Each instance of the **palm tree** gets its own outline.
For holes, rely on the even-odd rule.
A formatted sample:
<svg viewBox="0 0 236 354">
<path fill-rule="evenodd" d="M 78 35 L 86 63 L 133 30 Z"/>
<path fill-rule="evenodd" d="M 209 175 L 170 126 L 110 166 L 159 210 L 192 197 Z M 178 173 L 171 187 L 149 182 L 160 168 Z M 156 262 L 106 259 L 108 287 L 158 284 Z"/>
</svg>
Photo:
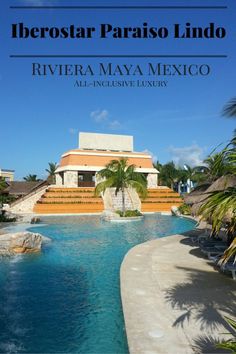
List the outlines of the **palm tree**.
<svg viewBox="0 0 236 354">
<path fill-rule="evenodd" d="M 236 136 L 234 136 L 231 140 L 229 144 L 227 146 L 225 150 L 225 158 L 227 163 L 228 169 L 228 174 L 232 174 L 236 175 Z"/>
<path fill-rule="evenodd" d="M 115 192 L 116 196 L 121 190 L 122 196 L 122 213 L 124 216 L 125 210 L 125 189 L 130 187 L 135 189 L 142 197 L 145 197 L 147 192 L 147 183 L 146 179 L 143 174 L 135 172 L 135 165 L 128 165 L 127 159 L 123 158 L 119 160 L 113 160 L 107 164 L 105 168 L 98 172 L 98 176 L 105 180 L 97 184 L 95 190 L 95 194 L 98 195 L 105 192 L 106 188 L 115 188 Z"/>
<path fill-rule="evenodd" d="M 191 167 L 189 173 L 190 175 L 190 179 L 198 185 L 199 184 L 205 182 L 207 178 L 207 174 L 208 170 L 207 166 L 203 165 L 199 165 L 192 168 Z"/>
<path fill-rule="evenodd" d="M 225 252 L 221 259 L 219 263 L 222 265 L 226 263 L 232 257 L 236 255 L 236 238 L 234 238 L 236 233 L 236 187 L 229 187 L 226 191 L 222 192 L 216 192 L 210 196 L 205 204 L 201 208 L 200 212 L 206 213 L 210 216 L 215 225 L 216 229 L 219 229 L 222 225 L 225 215 L 229 215 L 230 220 L 227 226 L 228 235 L 232 242 Z M 228 145 L 224 150 L 226 160 L 231 167 L 232 174 L 236 175 L 236 128 L 234 131 L 234 137 Z M 232 118 L 236 118 L 236 98 L 234 98 L 227 104 L 226 104 L 223 110 L 223 115 Z M 234 338 L 227 341 L 225 341 L 217 345 L 218 348 L 226 349 L 236 353 L 236 342 Z M 230 318 L 225 317 L 226 320 L 231 327 L 236 331 L 236 321 Z"/>
<path fill-rule="evenodd" d="M 38 176 L 34 174 L 30 174 L 26 176 L 23 178 L 23 179 L 28 182 L 37 182 L 41 180 L 36 177 Z"/>
<path fill-rule="evenodd" d="M 228 187 L 223 191 L 216 191 L 211 193 L 210 195 L 201 207 L 199 213 L 206 219 L 211 220 L 213 231 L 217 234 L 224 225 L 226 226 L 229 241 L 232 241 L 236 234 L 236 186 L 232 187 Z M 231 175 L 236 175 L 236 148 L 234 144 L 234 139 L 225 147 L 221 153 L 223 155 L 223 159 L 228 162 L 225 163 L 229 168 L 225 168 L 225 175 L 230 173 L 231 171 Z M 236 242 L 233 251 L 236 255 Z M 225 257 L 226 261 L 230 258 L 229 257 Z M 232 248 L 229 254 L 231 254 Z"/>
<path fill-rule="evenodd" d="M 192 167 L 186 164 L 184 165 L 184 169 L 180 168 L 178 169 L 179 177 L 179 184 L 180 182 L 184 183 L 188 183 L 191 191 L 191 182 L 195 182 L 197 184 L 202 181 L 205 177 L 205 167 L 203 166 L 198 166 Z"/>
<path fill-rule="evenodd" d="M 54 163 L 50 162 L 48 163 L 49 167 L 50 168 L 46 169 L 46 172 L 48 172 L 48 179 L 50 183 L 55 184 L 55 172 L 58 166 L 57 167 L 57 163 Z"/>
<path fill-rule="evenodd" d="M 166 164 L 162 165 L 159 176 L 159 180 L 160 180 L 162 184 L 166 185 L 172 189 L 174 188 L 174 184 L 178 181 L 179 177 L 179 173 L 175 166 L 174 162 L 173 161 Z"/>
<path fill-rule="evenodd" d="M 204 160 L 205 165 L 206 173 L 205 177 L 208 182 L 213 182 L 219 178 L 220 177 L 231 173 L 232 166 L 228 163 L 226 151 L 224 148 L 222 151 L 211 155 Z"/>
<path fill-rule="evenodd" d="M 159 172 L 160 174 L 163 165 L 158 161 L 155 161 L 157 162 L 153 164 L 155 169 L 157 169 Z"/>
<path fill-rule="evenodd" d="M 236 187 L 230 187 L 223 191 L 218 191 L 212 192 L 205 203 L 200 207 L 199 213 L 206 219 L 211 220 L 212 224 L 212 228 L 215 233 L 218 234 L 221 228 L 225 224 L 230 237 L 236 232 Z M 229 222 L 225 222 L 226 218 L 231 220 Z"/>
</svg>

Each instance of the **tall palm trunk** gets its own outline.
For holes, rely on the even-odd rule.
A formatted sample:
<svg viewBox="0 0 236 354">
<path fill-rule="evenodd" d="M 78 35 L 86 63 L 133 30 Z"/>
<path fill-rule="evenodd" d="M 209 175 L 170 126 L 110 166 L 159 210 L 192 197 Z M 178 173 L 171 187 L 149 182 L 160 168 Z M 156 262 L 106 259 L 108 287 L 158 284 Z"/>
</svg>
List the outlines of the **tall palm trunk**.
<svg viewBox="0 0 236 354">
<path fill-rule="evenodd" d="M 122 213 L 124 217 L 125 214 L 125 190 L 123 186 L 121 191 L 122 193 Z"/>
</svg>

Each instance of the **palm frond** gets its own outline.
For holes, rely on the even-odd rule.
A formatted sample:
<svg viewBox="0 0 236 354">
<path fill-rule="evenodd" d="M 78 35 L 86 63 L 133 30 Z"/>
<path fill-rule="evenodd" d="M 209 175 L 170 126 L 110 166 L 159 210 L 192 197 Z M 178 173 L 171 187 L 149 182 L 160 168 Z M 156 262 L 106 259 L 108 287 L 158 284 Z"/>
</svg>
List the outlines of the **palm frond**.
<svg viewBox="0 0 236 354">
<path fill-rule="evenodd" d="M 232 215 L 232 219 L 236 213 L 236 187 L 230 187 L 223 191 L 218 191 L 212 192 L 203 205 L 199 208 L 199 213 L 204 219 L 212 221 L 212 226 L 214 230 L 218 233 L 223 225 L 226 215 L 230 213 Z"/>
<path fill-rule="evenodd" d="M 231 244 L 225 251 L 223 255 L 219 261 L 218 264 L 221 266 L 227 263 L 230 258 L 236 255 L 236 239 L 234 239 Z"/>
<path fill-rule="evenodd" d="M 25 177 L 23 179 L 28 182 L 33 182 L 34 181 L 35 182 L 40 180 L 38 179 L 36 174 L 30 174 Z"/>
<path fill-rule="evenodd" d="M 97 186 L 95 188 L 95 195 L 99 196 L 102 192 L 103 194 L 107 188 L 114 187 L 115 185 L 115 179 L 113 175 L 112 177 L 110 177 L 104 181 L 101 182 L 97 184 Z"/>
<path fill-rule="evenodd" d="M 218 344 L 215 346 L 218 348 L 229 350 L 234 353 L 236 353 L 236 338 L 232 338 L 228 340 Z M 236 330 L 236 321 L 231 318 L 224 316 L 224 318 L 228 324 L 232 327 L 235 332 Z"/>
<path fill-rule="evenodd" d="M 223 115 L 230 118 L 236 118 L 236 97 L 233 98 L 224 106 L 223 111 Z"/>
<path fill-rule="evenodd" d="M 139 195 L 143 198 L 145 198 L 147 195 L 147 190 L 146 186 L 139 182 L 134 180 L 130 181 L 129 182 L 129 186 L 136 190 Z"/>
<path fill-rule="evenodd" d="M 114 172 L 113 170 L 108 168 L 105 168 L 101 170 L 96 174 L 100 177 L 103 178 L 111 178 L 109 177 L 113 176 Z"/>
<path fill-rule="evenodd" d="M 49 175 L 50 176 L 54 176 L 55 174 L 55 172 L 58 166 L 57 167 L 57 163 L 50 162 L 48 163 L 49 167 L 49 168 L 46 169 L 46 171 Z"/>
<path fill-rule="evenodd" d="M 133 164 L 132 164 L 128 166 L 126 170 L 126 174 L 128 175 L 132 175 L 134 173 L 135 169 L 136 166 Z"/>
</svg>

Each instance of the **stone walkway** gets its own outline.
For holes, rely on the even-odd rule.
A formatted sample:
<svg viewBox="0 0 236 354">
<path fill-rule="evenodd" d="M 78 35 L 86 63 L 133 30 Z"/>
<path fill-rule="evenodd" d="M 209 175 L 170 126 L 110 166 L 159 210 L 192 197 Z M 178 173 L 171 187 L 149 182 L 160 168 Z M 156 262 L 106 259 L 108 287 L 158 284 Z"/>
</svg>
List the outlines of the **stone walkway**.
<svg viewBox="0 0 236 354">
<path fill-rule="evenodd" d="M 176 235 L 151 241 L 137 246 L 130 250 L 123 261 L 121 269 L 121 294 L 130 354 L 156 354 L 173 353 L 177 354 L 190 353 L 223 353 L 222 349 L 215 349 L 215 343 L 224 338 L 229 340 L 230 336 L 225 334 L 230 329 L 222 315 L 236 318 L 236 282 L 230 277 L 217 271 L 213 266 L 192 243 L 190 239 L 185 237 L 186 235 Z M 195 230 L 189 233 L 188 236 L 192 236 L 199 231 Z"/>
</svg>

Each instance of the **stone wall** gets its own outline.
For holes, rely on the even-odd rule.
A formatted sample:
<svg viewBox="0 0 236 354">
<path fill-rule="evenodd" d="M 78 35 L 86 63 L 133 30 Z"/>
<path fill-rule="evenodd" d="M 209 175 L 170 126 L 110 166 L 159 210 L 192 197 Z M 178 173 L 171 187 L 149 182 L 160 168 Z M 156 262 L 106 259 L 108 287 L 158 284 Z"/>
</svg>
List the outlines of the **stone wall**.
<svg viewBox="0 0 236 354">
<path fill-rule="evenodd" d="M 49 186 L 45 186 L 41 188 L 36 192 L 33 192 L 27 196 L 22 198 L 21 200 L 15 202 L 13 206 L 8 209 L 10 212 L 15 213 L 32 213 L 33 211 L 34 206 L 36 203 L 41 197 L 45 192 L 48 187 Z"/>
<path fill-rule="evenodd" d="M 104 209 L 107 210 L 111 211 L 122 210 L 122 194 L 120 190 L 116 196 L 115 193 L 115 188 L 110 188 L 105 191 L 105 192 L 103 196 L 104 205 Z M 141 210 L 141 202 L 137 192 L 133 189 L 130 188 L 125 190 L 125 206 L 126 210 Z"/>
<path fill-rule="evenodd" d="M 114 210 L 113 206 L 113 202 L 112 195 L 109 187 L 107 190 L 106 188 L 106 190 L 102 196 L 104 205 L 104 210 L 108 211 L 112 211 Z"/>
<path fill-rule="evenodd" d="M 74 188 L 78 187 L 78 171 L 67 171 L 65 172 L 64 173 L 64 186 L 70 188 L 68 187 L 73 188 Z"/>
<path fill-rule="evenodd" d="M 148 183 L 147 187 L 150 189 L 152 189 L 157 188 L 158 182 L 158 175 L 154 173 L 149 173 L 147 176 L 147 183 Z"/>
<path fill-rule="evenodd" d="M 139 196 L 137 192 L 133 188 L 129 188 L 127 191 L 132 202 L 132 210 L 137 210 L 141 211 L 141 201 Z"/>
<path fill-rule="evenodd" d="M 56 179 L 56 186 L 61 187 L 59 186 L 63 186 L 63 181 L 62 177 L 60 173 L 56 173 L 55 175 Z"/>
</svg>

